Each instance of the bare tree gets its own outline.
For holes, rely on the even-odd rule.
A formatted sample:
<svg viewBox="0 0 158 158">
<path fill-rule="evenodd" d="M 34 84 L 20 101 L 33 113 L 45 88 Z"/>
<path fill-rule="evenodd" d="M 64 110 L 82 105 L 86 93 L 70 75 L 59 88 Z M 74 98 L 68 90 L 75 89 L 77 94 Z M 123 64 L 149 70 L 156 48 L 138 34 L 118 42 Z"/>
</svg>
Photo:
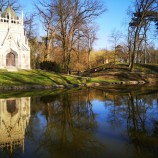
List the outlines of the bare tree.
<svg viewBox="0 0 158 158">
<path fill-rule="evenodd" d="M 93 45 L 96 39 L 97 39 L 96 36 L 97 26 L 96 28 L 93 24 L 93 26 L 88 26 L 84 27 L 84 34 L 86 46 L 88 54 L 88 61 L 87 59 L 88 63 L 87 61 L 88 65 L 88 69 L 92 68 L 91 67 L 91 62 L 90 64 L 91 59 L 90 61 L 91 53 L 92 49 L 93 51 Z"/>
<path fill-rule="evenodd" d="M 53 38 L 57 39 L 58 44 L 61 48 L 63 53 L 63 66 L 66 73 L 69 73 L 70 69 L 70 65 L 72 56 L 72 52 L 74 51 L 76 44 L 78 40 L 78 33 L 84 34 L 83 33 L 79 28 L 83 27 L 88 24 L 86 23 L 91 23 L 94 19 L 96 17 L 103 13 L 105 10 L 102 4 L 99 0 L 82 0 L 84 1 L 76 0 L 64 0 L 48 1 L 40 0 L 40 4 L 42 8 L 47 8 L 48 12 L 44 12 L 43 9 L 37 9 L 40 11 L 40 15 L 43 15 L 43 18 L 47 19 L 48 17 L 48 23 L 45 24 L 45 27 L 49 22 L 49 27 L 47 27 L 47 31 L 50 26 L 51 30 L 51 36 L 53 33 Z M 50 10 L 52 13 L 52 20 L 50 17 Z"/>
<path fill-rule="evenodd" d="M 36 54 L 38 50 L 38 45 L 37 34 L 36 27 L 35 18 L 35 14 L 31 14 L 29 15 L 25 15 L 24 20 L 25 33 L 28 39 L 30 47 L 31 59 L 31 67 L 34 68 L 36 67 L 36 62 L 37 62 L 36 58 Z"/>
<path fill-rule="evenodd" d="M 8 5 L 12 6 L 13 10 L 18 11 L 22 8 L 21 7 L 19 0 L 0 0 L 0 12 L 4 10 Z"/>
<path fill-rule="evenodd" d="M 122 37 L 122 33 L 119 31 L 114 29 L 111 34 L 110 37 L 110 41 L 112 42 L 114 50 L 114 65 L 116 63 L 116 59 L 117 47 L 119 44 Z"/>
<path fill-rule="evenodd" d="M 58 26 L 56 23 L 55 7 L 56 5 L 55 1 L 47 0 L 48 1 L 44 0 L 39 0 L 37 4 L 35 4 L 35 6 L 37 10 L 37 14 L 39 15 L 44 27 L 44 29 L 46 32 L 46 36 L 42 38 L 45 40 L 45 45 L 46 49 L 44 57 L 44 60 L 50 60 L 50 52 L 51 54 L 50 50 L 52 46 L 53 48 L 53 39 L 55 38 L 55 34 L 57 29 L 56 27 Z"/>
<path fill-rule="evenodd" d="M 35 35 L 36 30 L 35 29 L 36 24 L 35 21 L 35 14 L 31 14 L 29 15 L 25 15 L 24 20 L 24 24 L 27 37 L 29 39 L 33 38 Z"/>
</svg>

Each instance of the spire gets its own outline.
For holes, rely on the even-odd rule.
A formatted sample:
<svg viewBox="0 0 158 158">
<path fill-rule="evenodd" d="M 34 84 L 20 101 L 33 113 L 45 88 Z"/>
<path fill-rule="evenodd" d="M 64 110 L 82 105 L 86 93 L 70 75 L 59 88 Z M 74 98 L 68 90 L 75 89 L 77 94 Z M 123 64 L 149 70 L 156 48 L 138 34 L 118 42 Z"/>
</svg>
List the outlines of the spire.
<svg viewBox="0 0 158 158">
<path fill-rule="evenodd" d="M 12 8 L 11 5 L 9 5 L 8 6 L 1 14 L 1 17 L 7 17 L 8 15 L 12 16 L 10 17 L 16 20 L 18 20 L 18 17 L 15 12 Z M 11 2 L 9 1 L 8 1 L 8 4 Z"/>
</svg>

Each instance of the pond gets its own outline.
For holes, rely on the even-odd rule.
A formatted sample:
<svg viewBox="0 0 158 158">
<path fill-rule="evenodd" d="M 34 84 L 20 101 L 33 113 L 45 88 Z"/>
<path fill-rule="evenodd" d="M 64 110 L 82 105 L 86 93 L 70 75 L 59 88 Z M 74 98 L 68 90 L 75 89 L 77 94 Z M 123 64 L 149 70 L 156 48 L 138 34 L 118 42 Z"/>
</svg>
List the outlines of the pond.
<svg viewBox="0 0 158 158">
<path fill-rule="evenodd" d="M 118 158 L 122 157 L 135 158 L 154 158 L 158 157 L 158 89 L 150 87 L 144 87 L 142 88 L 133 89 L 126 88 L 121 90 L 112 88 L 113 89 L 85 89 L 52 91 L 46 92 L 20 93 L 4 93 L 0 95 L 0 158 L 36 158 L 34 157 L 42 158 Z"/>
</svg>

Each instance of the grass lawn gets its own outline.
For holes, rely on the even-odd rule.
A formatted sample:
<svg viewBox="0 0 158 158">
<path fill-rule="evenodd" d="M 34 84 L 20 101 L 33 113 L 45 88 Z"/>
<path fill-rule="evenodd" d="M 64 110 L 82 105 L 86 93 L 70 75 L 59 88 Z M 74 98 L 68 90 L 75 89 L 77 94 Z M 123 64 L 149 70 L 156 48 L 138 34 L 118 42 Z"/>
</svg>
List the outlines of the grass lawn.
<svg viewBox="0 0 158 158">
<path fill-rule="evenodd" d="M 0 70 L 0 86 L 18 85 L 52 85 L 60 85 L 77 84 L 81 84 L 82 82 L 82 78 L 80 77 L 71 76 L 59 74 L 48 72 L 40 70 L 20 70 L 16 72 L 9 72 L 4 70 Z"/>
<path fill-rule="evenodd" d="M 127 65 L 124 64 L 110 65 L 110 67 L 108 64 L 95 68 L 94 72 L 93 69 L 88 72 L 81 74 L 83 76 L 76 76 L 53 73 L 54 72 L 48 72 L 40 70 L 20 70 L 16 72 L 9 72 L 6 70 L 0 70 L 0 86 L 13 86 L 34 85 L 51 86 L 62 85 L 64 85 L 62 86 L 78 84 L 77 85 L 85 83 L 108 83 L 124 81 L 133 81 L 142 80 L 146 82 L 148 82 L 151 77 L 151 73 L 153 76 L 152 77 L 155 82 L 158 82 L 158 65 L 146 64 L 136 64 L 135 66 L 135 70 L 134 72 L 130 72 Z"/>
</svg>

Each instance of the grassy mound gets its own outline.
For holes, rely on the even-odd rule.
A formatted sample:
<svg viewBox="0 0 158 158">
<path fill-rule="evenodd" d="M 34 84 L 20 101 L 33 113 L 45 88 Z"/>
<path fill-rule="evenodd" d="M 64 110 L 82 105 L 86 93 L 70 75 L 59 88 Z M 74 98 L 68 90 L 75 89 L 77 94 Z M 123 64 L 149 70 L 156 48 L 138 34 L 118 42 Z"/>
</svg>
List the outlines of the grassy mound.
<svg viewBox="0 0 158 158">
<path fill-rule="evenodd" d="M 135 68 L 133 72 L 131 72 L 126 64 L 115 64 L 117 65 L 110 64 L 106 64 L 89 70 L 83 73 L 82 76 L 90 76 L 89 82 L 96 82 L 100 83 L 104 82 L 110 83 L 124 81 L 126 82 L 131 81 L 142 81 L 145 83 L 158 82 L 158 64 L 135 64 Z"/>
</svg>

